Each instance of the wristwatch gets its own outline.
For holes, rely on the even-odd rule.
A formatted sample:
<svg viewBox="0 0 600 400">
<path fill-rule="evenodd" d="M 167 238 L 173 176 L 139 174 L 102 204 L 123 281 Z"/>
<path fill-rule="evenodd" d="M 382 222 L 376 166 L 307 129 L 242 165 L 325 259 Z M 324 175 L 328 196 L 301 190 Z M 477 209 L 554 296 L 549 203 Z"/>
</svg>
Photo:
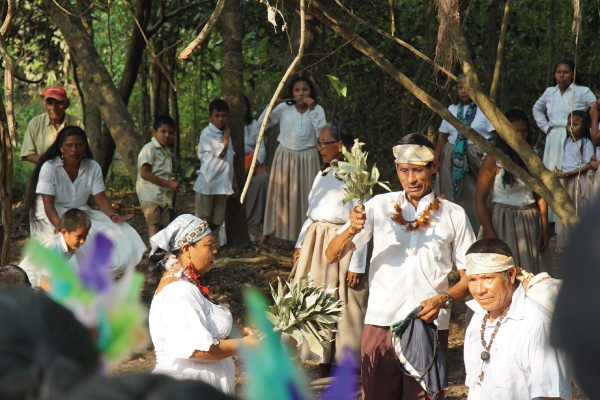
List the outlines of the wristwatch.
<svg viewBox="0 0 600 400">
<path fill-rule="evenodd" d="M 453 303 L 453 299 L 448 293 L 444 292 L 441 294 L 444 295 L 446 297 L 446 301 L 443 308 L 446 309 L 450 309 Z"/>
</svg>

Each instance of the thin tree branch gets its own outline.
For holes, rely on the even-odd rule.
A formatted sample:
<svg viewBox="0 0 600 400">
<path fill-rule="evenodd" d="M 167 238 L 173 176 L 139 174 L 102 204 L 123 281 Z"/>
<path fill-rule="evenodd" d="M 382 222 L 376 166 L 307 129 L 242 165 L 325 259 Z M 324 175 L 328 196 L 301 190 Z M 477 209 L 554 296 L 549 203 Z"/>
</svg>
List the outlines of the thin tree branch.
<svg viewBox="0 0 600 400">
<path fill-rule="evenodd" d="M 348 14 L 359 22 L 364 25 L 385 37 L 392 40 L 408 49 L 416 55 L 428 62 L 433 66 L 438 69 L 444 73 L 449 77 L 455 81 L 457 81 L 456 76 L 446 69 L 436 63 L 424 54 L 408 43 L 385 32 L 371 24 L 359 17 L 353 12 L 345 7 L 340 0 L 335 0 L 338 5 Z"/>
<path fill-rule="evenodd" d="M 297 55 L 289 66 L 286 72 L 280 82 L 268 106 L 263 120 L 261 124 L 252 161 L 241 197 L 240 202 L 243 203 L 253 175 L 259 152 L 261 143 L 270 115 L 281 92 L 288 78 L 303 56 L 304 52 L 306 31 L 305 22 L 305 0 L 299 0 L 300 4 L 300 13 L 301 33 L 300 42 Z"/>
<path fill-rule="evenodd" d="M 225 0 L 218 0 L 218 2 L 215 9 L 209 18 L 209 20 L 200 33 L 178 56 L 179 59 L 185 59 L 199 46 L 209 37 L 211 33 L 223 10 L 225 4 Z"/>
<path fill-rule="evenodd" d="M 180 39 L 173 44 L 161 50 L 157 55 L 157 57 L 160 57 L 164 52 L 169 50 L 172 48 L 177 46 L 190 36 L 191 34 L 197 30 L 208 21 L 208 18 L 207 18 L 199 24 L 196 28 L 190 31 L 190 32 Z"/>
<path fill-rule="evenodd" d="M 131 13 L 144 39 L 152 57 L 154 61 L 161 70 L 161 71 L 166 78 L 170 85 L 173 90 L 177 93 L 177 88 L 173 83 L 168 72 L 166 70 L 162 64 L 158 59 L 150 43 L 149 42 L 145 32 L 138 20 L 133 9 L 127 0 L 122 0 L 126 5 Z"/>
<path fill-rule="evenodd" d="M 95 1 L 91 3 L 89 7 L 83 12 L 81 14 L 77 15 L 71 13 L 60 5 L 56 0 L 53 0 L 53 1 L 57 7 L 61 9 L 64 12 L 69 15 L 77 18 L 81 18 L 84 15 L 89 11 L 91 10 L 95 3 Z"/>
<path fill-rule="evenodd" d="M 389 7 L 391 24 L 390 31 L 391 36 L 394 36 L 395 34 L 395 19 L 394 10 L 393 6 L 394 0 L 389 0 Z"/>
<path fill-rule="evenodd" d="M 499 40 L 497 50 L 496 60 L 490 92 L 490 97 L 495 103 L 496 99 L 496 95 L 500 78 L 501 65 L 506 35 L 510 11 L 511 4 L 511 0 L 506 0 L 506 2 Z"/>
<path fill-rule="evenodd" d="M 8 0 L 8 5 L 7 16 L 0 29 L 0 35 L 5 36 L 7 32 L 10 28 L 14 18 L 15 14 L 15 1 L 13 0 Z"/>
<path fill-rule="evenodd" d="M 36 80 L 30 80 L 19 75 L 15 74 L 13 74 L 14 78 L 25 83 L 32 84 L 37 84 L 41 83 L 44 79 L 45 78 L 44 75 L 46 73 L 43 73 L 41 78 Z M 5 67 L 0 65 L 0 70 L 1 68 L 4 72 L 6 69 Z"/>
</svg>

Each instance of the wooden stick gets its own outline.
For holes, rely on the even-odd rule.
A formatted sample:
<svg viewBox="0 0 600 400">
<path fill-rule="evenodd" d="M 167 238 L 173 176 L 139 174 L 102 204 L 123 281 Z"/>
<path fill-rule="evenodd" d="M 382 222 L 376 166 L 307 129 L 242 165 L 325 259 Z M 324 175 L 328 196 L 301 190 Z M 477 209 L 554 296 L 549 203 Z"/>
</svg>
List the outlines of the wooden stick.
<svg viewBox="0 0 600 400">
<path fill-rule="evenodd" d="M 263 120 L 261 124 L 259 133 L 252 161 L 244 188 L 241 197 L 240 202 L 243 203 L 254 172 L 260 148 L 260 146 L 268 120 L 276 102 L 284 86 L 286 81 L 303 56 L 305 41 L 305 0 L 300 0 L 300 9 L 301 35 L 298 53 L 288 68 L 277 88 L 268 106 Z"/>
<path fill-rule="evenodd" d="M 225 0 L 219 0 L 217 4 L 215 9 L 204 27 L 197 37 L 179 54 L 178 59 L 185 59 L 199 46 L 209 37 L 224 8 Z"/>
</svg>

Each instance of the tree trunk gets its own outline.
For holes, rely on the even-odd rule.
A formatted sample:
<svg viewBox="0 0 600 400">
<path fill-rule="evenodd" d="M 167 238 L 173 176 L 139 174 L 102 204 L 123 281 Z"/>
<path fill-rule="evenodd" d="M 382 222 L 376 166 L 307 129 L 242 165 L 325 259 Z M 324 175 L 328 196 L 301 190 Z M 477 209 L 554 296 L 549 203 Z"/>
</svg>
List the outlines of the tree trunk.
<svg viewBox="0 0 600 400">
<path fill-rule="evenodd" d="M 554 61 L 553 47 L 555 24 L 555 0 L 550 0 L 549 11 L 548 48 L 548 69 L 546 81 L 546 87 L 552 86 L 554 72 L 553 67 L 555 60 Z"/>
<path fill-rule="evenodd" d="M 223 68 L 223 98 L 228 103 L 230 111 L 229 116 L 229 126 L 235 153 L 234 162 L 234 172 L 240 189 L 245 181 L 245 175 L 244 126 L 244 107 L 243 54 L 242 41 L 244 36 L 243 27 L 242 6 L 240 0 L 226 0 L 221 18 L 223 29 L 223 52 L 222 56 Z M 245 203 L 241 205 L 239 195 L 228 199 L 226 217 L 226 232 L 229 245 L 242 246 L 249 243 L 249 236 Z"/>
<path fill-rule="evenodd" d="M 3 101 L 0 99 L 0 259 L 1 265 L 6 265 L 10 263 L 10 234 L 12 230 L 12 199 L 13 177 L 13 157 L 6 112 Z"/>
<path fill-rule="evenodd" d="M 345 25 L 338 19 L 317 0 L 311 0 L 310 12 L 331 29 L 348 41 L 358 50 L 373 61 L 399 83 L 429 107 L 434 110 L 445 120 L 478 146 L 486 153 L 494 157 L 510 172 L 520 179 L 535 192 L 545 199 L 553 210 L 567 225 L 571 225 L 577 221 L 572 201 L 555 174 L 545 168 L 542 162 L 533 150 L 515 130 L 502 113 L 482 91 L 479 85 L 460 25 L 453 27 L 453 36 L 458 49 L 460 61 L 467 79 L 467 83 L 472 99 L 488 118 L 499 134 L 519 155 L 524 161 L 531 174 L 520 167 L 507 155 L 493 145 L 470 127 L 463 124 L 450 113 L 447 108 L 426 93 L 389 62 L 385 57 L 370 45 L 352 29 Z"/>
<path fill-rule="evenodd" d="M 74 74 L 82 104 L 85 129 L 92 153 L 95 157 L 102 154 L 102 150 L 105 146 L 103 137 L 101 113 L 97 106 L 92 100 L 92 96 L 90 92 L 90 85 L 85 82 L 81 82 L 80 77 L 83 73 L 77 70 L 79 67 L 74 62 Z M 92 42 L 94 42 L 94 33 L 91 12 L 87 12 L 82 16 L 81 20 Z M 79 13 L 84 13 L 90 5 L 89 0 L 82 0 L 78 3 L 78 9 Z"/>
<path fill-rule="evenodd" d="M 488 25 L 488 57 L 487 80 L 488 87 L 490 87 L 492 82 L 494 69 L 496 58 L 497 42 L 498 44 L 497 28 L 498 0 L 491 0 L 488 11 L 488 16 L 489 20 Z"/>
<path fill-rule="evenodd" d="M 150 94 L 148 88 L 148 81 L 149 73 L 148 58 L 145 53 L 142 57 L 142 62 L 139 79 L 139 85 L 141 93 L 142 122 L 141 126 L 142 132 L 143 143 L 147 143 L 151 137 L 151 132 L 153 125 L 153 121 L 151 117 L 151 109 Z"/>
<path fill-rule="evenodd" d="M 168 81 L 157 64 L 153 63 L 151 66 L 151 77 L 152 81 L 151 86 L 152 93 L 151 97 L 152 105 L 152 111 L 153 119 L 161 115 L 169 115 L 169 97 L 170 89 Z M 160 60 L 166 68 L 167 66 L 168 68 L 170 55 L 168 51 L 161 55 Z M 156 47 L 156 51 L 159 52 L 164 48 L 164 38 L 157 38 L 158 45 Z"/>
<path fill-rule="evenodd" d="M 51 0 L 43 0 L 42 4 L 45 8 L 50 19 L 60 30 L 83 73 L 82 79 L 83 83 L 89 85 L 92 100 L 97 104 L 104 120 L 115 142 L 132 182 L 135 182 L 137 174 L 137 157 L 141 147 L 141 136 L 119 92 L 115 86 L 92 41 L 79 18 L 65 13 Z M 65 10 L 72 10 L 70 4 L 64 0 L 56 0 Z"/>
</svg>

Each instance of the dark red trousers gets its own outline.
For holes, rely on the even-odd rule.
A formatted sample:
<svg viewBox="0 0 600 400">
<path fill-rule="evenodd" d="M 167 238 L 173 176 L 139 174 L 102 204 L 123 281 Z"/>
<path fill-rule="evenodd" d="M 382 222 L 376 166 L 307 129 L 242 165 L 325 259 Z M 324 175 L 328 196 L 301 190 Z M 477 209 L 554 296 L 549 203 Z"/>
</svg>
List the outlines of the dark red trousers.
<svg viewBox="0 0 600 400">
<path fill-rule="evenodd" d="M 362 394 L 363 400 L 433 400 L 431 396 L 428 396 L 416 380 L 404 374 L 394 359 L 395 354 L 391 344 L 391 332 L 389 327 L 385 327 L 370 325 L 365 325 L 361 341 L 361 372 Z M 441 345 L 447 356 L 448 350 L 448 330 L 439 330 L 438 336 Z M 443 400 L 443 393 L 440 393 L 439 400 Z"/>
</svg>

